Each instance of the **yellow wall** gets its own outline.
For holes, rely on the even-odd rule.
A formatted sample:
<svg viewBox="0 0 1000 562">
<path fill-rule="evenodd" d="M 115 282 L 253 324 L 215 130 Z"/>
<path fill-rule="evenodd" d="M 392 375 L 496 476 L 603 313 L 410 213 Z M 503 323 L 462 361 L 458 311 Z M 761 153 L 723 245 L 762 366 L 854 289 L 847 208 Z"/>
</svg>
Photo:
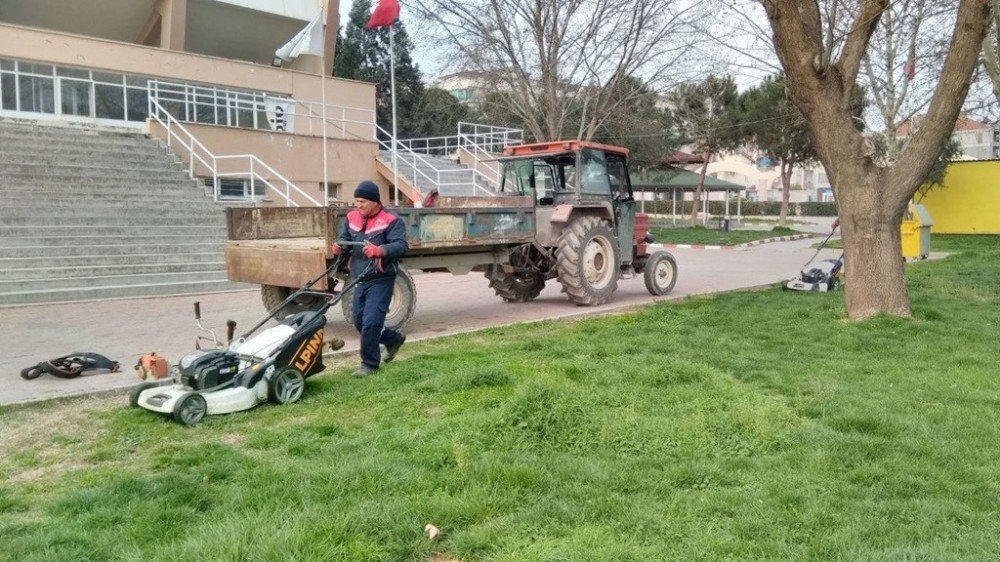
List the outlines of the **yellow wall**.
<svg viewBox="0 0 1000 562">
<path fill-rule="evenodd" d="M 933 223 L 932 232 L 951 234 L 1000 234 L 1000 161 L 971 161 L 950 163 L 942 187 L 935 188 L 926 197 L 919 201 L 930 213 Z"/>
</svg>

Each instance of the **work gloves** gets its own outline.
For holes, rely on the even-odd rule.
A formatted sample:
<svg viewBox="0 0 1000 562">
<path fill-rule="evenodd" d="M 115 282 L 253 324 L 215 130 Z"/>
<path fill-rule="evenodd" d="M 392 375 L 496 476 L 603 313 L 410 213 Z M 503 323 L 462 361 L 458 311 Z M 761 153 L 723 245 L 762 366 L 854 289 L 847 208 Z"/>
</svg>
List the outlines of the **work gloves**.
<svg viewBox="0 0 1000 562">
<path fill-rule="evenodd" d="M 385 250 L 381 246 L 372 244 L 373 245 L 368 245 L 363 248 L 363 252 L 369 259 L 373 259 L 382 258 L 385 256 Z"/>
</svg>

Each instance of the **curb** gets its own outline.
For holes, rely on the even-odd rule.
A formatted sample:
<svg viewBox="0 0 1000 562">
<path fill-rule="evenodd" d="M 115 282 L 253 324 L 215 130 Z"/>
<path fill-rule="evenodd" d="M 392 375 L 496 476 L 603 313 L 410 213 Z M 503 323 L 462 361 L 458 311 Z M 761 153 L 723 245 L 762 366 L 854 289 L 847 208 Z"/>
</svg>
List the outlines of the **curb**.
<svg viewBox="0 0 1000 562">
<path fill-rule="evenodd" d="M 808 233 L 784 236 L 763 239 L 736 245 L 715 245 L 693 244 L 659 244 L 660 247 L 675 249 L 692 249 L 715 250 L 733 250 L 743 248 L 747 248 L 773 242 L 790 241 L 811 238 L 817 236 L 816 234 Z"/>
<path fill-rule="evenodd" d="M 818 234 L 808 233 L 791 235 L 758 240 L 741 244 L 736 247 L 750 247 L 773 242 L 798 240 L 803 239 L 816 237 Z"/>
</svg>

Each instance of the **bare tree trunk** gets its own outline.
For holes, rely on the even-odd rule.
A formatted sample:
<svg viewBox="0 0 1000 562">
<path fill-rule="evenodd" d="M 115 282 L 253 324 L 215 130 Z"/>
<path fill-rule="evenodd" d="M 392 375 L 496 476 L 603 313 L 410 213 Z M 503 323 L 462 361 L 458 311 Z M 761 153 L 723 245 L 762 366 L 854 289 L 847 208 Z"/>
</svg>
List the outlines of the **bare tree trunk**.
<svg viewBox="0 0 1000 562">
<path fill-rule="evenodd" d="M 845 252 L 845 302 L 849 318 L 853 320 L 860 320 L 882 313 L 905 317 L 911 316 L 910 304 L 901 249 L 900 223 L 905 205 L 890 211 L 880 195 L 881 175 L 873 175 L 857 177 L 852 176 L 841 181 L 865 183 L 864 189 L 852 192 L 851 196 L 837 201 L 840 212 L 840 226 L 844 240 Z"/>
<path fill-rule="evenodd" d="M 708 165 L 711 154 L 707 152 L 704 155 L 704 163 L 701 170 L 699 179 L 694 196 L 692 212 L 690 218 L 692 227 L 697 224 L 699 205 L 702 195 L 707 172 Z"/>
<path fill-rule="evenodd" d="M 792 168 L 791 164 L 782 161 L 780 174 L 782 186 L 782 202 L 779 217 L 779 227 L 785 227 L 787 223 L 787 219 L 789 207 L 790 195 L 790 183 Z"/>
<path fill-rule="evenodd" d="M 991 14 L 989 0 L 959 0 L 958 14 L 947 57 L 922 125 L 893 166 L 877 165 L 874 146 L 854 127 L 849 100 L 869 42 L 883 12 L 889 7 L 889 0 L 873 0 L 859 3 L 850 33 L 846 37 L 836 62 L 819 60 L 809 55 L 823 50 L 820 10 L 816 2 L 786 2 L 770 0 L 763 2 L 775 34 L 775 48 L 786 72 L 788 97 L 807 119 L 818 155 L 830 177 L 837 202 L 845 249 L 846 303 L 849 318 L 858 321 L 881 313 L 910 317 L 910 302 L 903 269 L 899 227 L 906 205 L 928 175 L 950 136 L 969 88 L 969 81 L 975 67 Z"/>
</svg>

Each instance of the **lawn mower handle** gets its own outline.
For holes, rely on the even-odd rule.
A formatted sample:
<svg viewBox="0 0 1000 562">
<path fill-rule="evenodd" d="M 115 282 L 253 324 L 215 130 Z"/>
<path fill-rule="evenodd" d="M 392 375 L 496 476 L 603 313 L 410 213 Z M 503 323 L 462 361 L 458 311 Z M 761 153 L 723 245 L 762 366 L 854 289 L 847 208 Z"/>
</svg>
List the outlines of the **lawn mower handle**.
<svg viewBox="0 0 1000 562">
<path fill-rule="evenodd" d="M 342 265 L 347 254 L 342 254 L 337 256 L 330 265 L 318 276 L 312 279 L 291 294 L 277 306 L 265 317 L 248 331 L 240 336 L 240 340 L 246 339 L 269 320 L 273 318 L 289 303 L 302 294 L 308 292 L 311 287 L 320 280 L 328 276 Z M 372 259 L 366 268 L 357 276 L 343 287 L 341 291 L 326 302 L 319 310 L 325 311 L 343 297 L 341 296 L 352 288 L 375 267 L 375 263 Z M 358 242 L 350 242 L 349 245 L 363 246 L 365 244 Z"/>
</svg>

